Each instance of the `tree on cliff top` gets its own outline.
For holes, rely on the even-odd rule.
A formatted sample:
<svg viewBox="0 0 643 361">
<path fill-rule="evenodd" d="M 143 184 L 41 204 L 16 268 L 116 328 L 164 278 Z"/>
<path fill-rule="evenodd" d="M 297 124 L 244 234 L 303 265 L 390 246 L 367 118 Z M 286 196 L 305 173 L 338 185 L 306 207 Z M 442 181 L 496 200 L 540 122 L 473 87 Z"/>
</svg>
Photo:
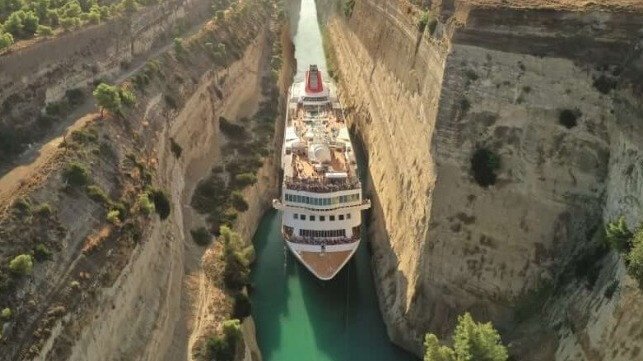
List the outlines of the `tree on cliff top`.
<svg viewBox="0 0 643 361">
<path fill-rule="evenodd" d="M 93 93 L 94 97 L 95 97 L 98 104 L 101 108 L 101 118 L 103 117 L 105 108 L 111 112 L 117 113 L 121 110 L 121 99 L 119 90 L 116 86 L 112 86 L 105 83 L 100 83 L 96 88 Z"/>
<path fill-rule="evenodd" d="M 437 336 L 433 334 L 427 334 L 425 340 L 425 352 L 424 361 L 506 361 L 508 358 L 507 348 L 502 344 L 500 335 L 491 323 L 481 323 L 475 322 L 469 313 L 466 313 L 458 317 L 458 322 L 453 336 L 454 344 L 454 349 L 447 346 L 440 345 Z"/>
</svg>

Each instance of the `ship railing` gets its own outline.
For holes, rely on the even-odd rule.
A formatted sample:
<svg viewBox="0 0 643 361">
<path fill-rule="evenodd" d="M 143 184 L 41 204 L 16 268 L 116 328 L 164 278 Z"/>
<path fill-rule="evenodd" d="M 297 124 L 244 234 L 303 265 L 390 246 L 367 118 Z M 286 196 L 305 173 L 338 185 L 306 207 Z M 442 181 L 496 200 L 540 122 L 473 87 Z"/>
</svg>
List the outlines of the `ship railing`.
<svg viewBox="0 0 643 361">
<path fill-rule="evenodd" d="M 315 193 L 325 193 L 349 190 L 360 189 L 361 187 L 361 183 L 357 177 L 342 179 L 330 179 L 326 178 L 312 179 L 298 179 L 291 177 L 285 177 L 284 182 L 287 189 L 299 191 L 307 191 Z"/>
<path fill-rule="evenodd" d="M 284 238 L 289 242 L 300 244 L 311 245 L 323 245 L 328 246 L 349 244 L 353 243 L 359 240 L 358 236 L 353 237 L 331 238 L 318 238 L 295 236 L 291 236 L 283 233 Z"/>
</svg>

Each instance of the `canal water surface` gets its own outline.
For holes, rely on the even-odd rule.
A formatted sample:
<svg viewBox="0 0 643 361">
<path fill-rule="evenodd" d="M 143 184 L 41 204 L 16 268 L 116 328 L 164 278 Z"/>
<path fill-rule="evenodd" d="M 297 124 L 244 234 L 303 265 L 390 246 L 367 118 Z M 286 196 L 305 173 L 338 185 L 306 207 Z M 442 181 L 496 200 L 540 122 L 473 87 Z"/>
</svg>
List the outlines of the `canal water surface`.
<svg viewBox="0 0 643 361">
<path fill-rule="evenodd" d="M 252 292 L 253 316 L 256 323 L 258 343 L 265 361 L 396 361 L 417 360 L 414 356 L 393 345 L 388 338 L 378 306 L 366 244 L 368 240 L 364 239 L 353 259 L 333 280 L 324 282 L 316 279 L 286 251 L 280 233 L 281 215 L 274 210 L 268 212 L 262 220 L 254 237 L 257 259 L 252 271 L 252 281 L 255 287 Z M 297 77 L 301 77 L 308 64 L 316 64 L 322 69 L 326 69 L 321 35 L 316 16 L 314 0 L 302 0 L 298 29 L 294 39 L 298 70 Z M 362 172 L 366 169 L 362 158 L 359 163 Z"/>
</svg>

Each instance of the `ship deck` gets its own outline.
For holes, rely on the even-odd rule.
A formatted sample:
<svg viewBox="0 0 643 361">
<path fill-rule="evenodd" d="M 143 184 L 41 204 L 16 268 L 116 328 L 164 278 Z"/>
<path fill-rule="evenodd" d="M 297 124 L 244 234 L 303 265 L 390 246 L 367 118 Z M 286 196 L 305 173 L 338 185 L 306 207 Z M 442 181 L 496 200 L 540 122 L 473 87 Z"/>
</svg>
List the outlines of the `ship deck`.
<svg viewBox="0 0 643 361">
<path fill-rule="evenodd" d="M 297 252 L 304 264 L 320 279 L 329 279 L 333 277 L 349 259 L 354 251 L 348 250 L 349 251 L 329 252 L 322 253 L 316 252 L 307 252 L 305 251 Z"/>
</svg>

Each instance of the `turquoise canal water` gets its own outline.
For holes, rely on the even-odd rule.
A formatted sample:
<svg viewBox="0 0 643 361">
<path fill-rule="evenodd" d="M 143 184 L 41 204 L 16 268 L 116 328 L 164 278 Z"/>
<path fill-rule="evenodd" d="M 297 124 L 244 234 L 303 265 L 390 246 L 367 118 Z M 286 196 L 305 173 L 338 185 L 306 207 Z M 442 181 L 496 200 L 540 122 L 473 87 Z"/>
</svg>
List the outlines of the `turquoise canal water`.
<svg viewBox="0 0 643 361">
<path fill-rule="evenodd" d="M 286 250 L 280 234 L 281 216 L 277 211 L 271 210 L 264 216 L 254 237 L 257 259 L 252 271 L 253 290 L 251 296 L 259 346 L 265 361 L 394 361 L 417 360 L 414 356 L 397 347 L 390 342 L 379 310 L 370 265 L 370 261 L 365 238 L 352 260 L 333 280 L 324 282 L 316 279 Z M 326 69 L 325 65 L 321 34 L 317 22 L 314 0 L 302 0 L 298 29 L 294 39 L 300 74 L 311 63 L 317 63 L 321 69 Z M 361 170 L 366 169 L 362 157 L 358 157 Z"/>
</svg>

